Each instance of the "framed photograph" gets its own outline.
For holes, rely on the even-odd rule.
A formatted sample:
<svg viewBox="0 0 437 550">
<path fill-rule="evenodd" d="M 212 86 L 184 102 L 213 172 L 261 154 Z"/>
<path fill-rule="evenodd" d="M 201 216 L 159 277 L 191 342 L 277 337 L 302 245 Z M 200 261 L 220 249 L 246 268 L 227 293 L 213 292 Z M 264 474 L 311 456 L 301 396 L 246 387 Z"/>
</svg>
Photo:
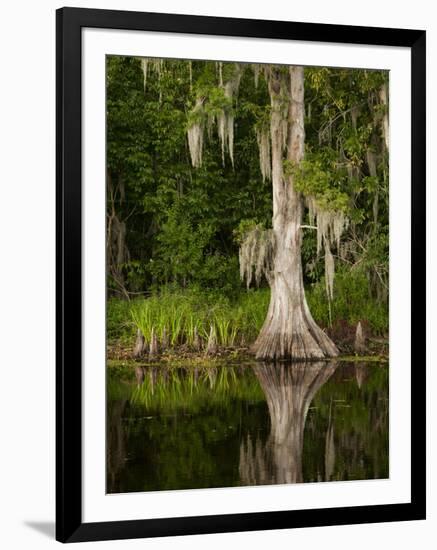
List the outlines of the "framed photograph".
<svg viewBox="0 0 437 550">
<path fill-rule="evenodd" d="M 57 540 L 68 542 L 425 519 L 425 31 L 68 8 L 57 10 Z"/>
</svg>

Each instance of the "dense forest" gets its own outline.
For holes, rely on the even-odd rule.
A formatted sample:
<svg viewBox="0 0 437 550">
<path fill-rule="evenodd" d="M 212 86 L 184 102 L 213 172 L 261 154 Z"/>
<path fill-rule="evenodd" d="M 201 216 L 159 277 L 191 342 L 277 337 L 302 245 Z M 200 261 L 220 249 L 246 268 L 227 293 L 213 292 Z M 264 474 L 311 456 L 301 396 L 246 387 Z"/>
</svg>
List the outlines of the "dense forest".
<svg viewBox="0 0 437 550">
<path fill-rule="evenodd" d="M 367 353 L 384 350 L 388 329 L 388 188 L 388 72 L 382 71 L 317 67 L 297 67 L 108 56 L 107 61 L 107 249 L 108 337 L 112 354 L 156 355 L 175 348 L 215 355 L 222 349 L 252 349 L 261 359 L 329 357 L 354 350 Z"/>
</svg>

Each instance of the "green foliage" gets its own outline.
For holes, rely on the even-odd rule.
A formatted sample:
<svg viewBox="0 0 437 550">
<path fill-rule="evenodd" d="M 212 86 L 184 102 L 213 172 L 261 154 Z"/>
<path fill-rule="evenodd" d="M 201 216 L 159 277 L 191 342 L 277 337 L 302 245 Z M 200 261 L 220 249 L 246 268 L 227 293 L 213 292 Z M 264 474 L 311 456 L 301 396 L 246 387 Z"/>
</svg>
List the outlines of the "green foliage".
<svg viewBox="0 0 437 550">
<path fill-rule="evenodd" d="M 336 276 L 334 294 L 334 298 L 330 305 L 331 306 L 332 324 L 338 321 L 344 321 L 353 327 L 360 321 L 366 320 L 375 334 L 386 335 L 388 330 L 388 313 L 386 305 L 375 298 L 371 298 L 369 294 L 369 282 L 363 270 L 348 271 L 343 268 Z M 327 327 L 331 324 L 329 314 L 329 305 L 326 295 L 324 277 L 312 286 L 306 293 L 308 304 L 315 320 L 322 326 Z"/>
<path fill-rule="evenodd" d="M 202 265 L 204 249 L 210 239 L 212 231 L 211 225 L 206 223 L 199 225 L 196 231 L 178 204 L 168 211 L 168 217 L 161 227 L 161 231 L 157 237 L 157 241 L 160 245 L 158 258 L 153 263 L 151 270 L 152 274 L 158 277 L 162 275 L 165 280 L 172 280 L 183 281 L 195 279 L 196 271 L 200 265 Z"/>
<path fill-rule="evenodd" d="M 348 194 L 342 190 L 345 177 L 345 171 L 337 169 L 335 158 L 332 154 L 332 150 L 326 149 L 323 151 L 318 150 L 317 154 L 312 153 L 308 153 L 305 158 L 301 163 L 299 167 L 294 167 L 290 163 L 286 163 L 284 169 L 286 173 L 291 173 L 294 178 L 293 180 L 297 190 L 307 196 L 311 196 L 315 198 L 319 207 L 324 210 L 339 211 L 347 211 L 350 201 Z"/>
<path fill-rule="evenodd" d="M 261 69 L 256 87 L 252 66 L 242 68 L 238 97 L 228 98 L 219 84 L 219 66 L 217 62 L 165 60 L 158 65 L 151 62 L 145 87 L 140 59 L 110 55 L 107 59 L 107 216 L 115 215 L 126 227 L 124 263 L 118 266 L 126 293 L 147 295 L 169 284 L 182 289 L 195 287 L 207 294 L 215 290 L 226 300 L 237 303 L 245 297 L 239 275 L 238 250 L 243 235 L 256 224 L 268 229 L 272 218 L 272 192 L 270 182 L 263 182 L 260 170 L 256 130 L 268 130 L 271 109 L 266 80 Z M 387 72 L 333 68 L 305 68 L 305 159 L 299 168 L 285 162 L 284 169 L 302 194 L 312 196 L 320 208 L 344 211 L 351 223 L 342 238 L 347 245 L 344 254 L 336 254 L 337 268 L 357 266 L 366 278 L 362 304 L 378 299 L 386 308 L 388 281 L 388 155 L 383 146 L 381 121 L 388 108 L 379 99 L 379 88 L 387 82 Z M 187 143 L 187 126 L 200 117 L 205 124 L 224 110 L 234 116 L 234 167 L 226 157 L 224 164 L 216 127 L 205 137 L 202 168 L 192 169 Z M 305 283 L 315 285 L 308 294 L 315 294 L 315 288 L 323 288 L 324 259 L 316 254 L 315 230 L 305 230 L 302 249 Z M 235 63 L 222 63 L 221 70 L 224 83 L 235 77 Z M 314 302 L 318 318 L 326 320 L 322 296 Z M 110 272 L 107 285 L 112 295 L 121 293 Z M 336 278 L 335 293 L 340 296 L 342 280 L 350 276 L 346 274 Z M 376 175 L 370 173 L 368 152 L 374 154 Z M 202 109 L 192 112 L 198 98 L 205 98 Z M 384 323 L 373 320 L 373 324 L 379 329 Z M 354 316 L 342 310 L 344 318 Z M 119 337 L 117 327 L 111 337 Z M 108 326 L 114 325 L 108 316 Z"/>
<path fill-rule="evenodd" d="M 239 224 L 237 228 L 233 232 L 236 242 L 240 244 L 244 241 L 246 235 L 258 226 L 260 226 L 260 230 L 265 228 L 254 220 L 248 219 L 242 219 Z"/>
<path fill-rule="evenodd" d="M 133 325 L 131 321 L 130 314 L 131 305 L 128 301 L 115 298 L 110 298 L 107 303 L 106 318 L 106 334 L 109 342 L 125 342 L 131 344 L 134 334 Z"/>
<path fill-rule="evenodd" d="M 130 302 L 114 299 L 109 300 L 107 311 L 108 340 L 112 342 L 117 340 L 131 345 L 137 328 L 141 330 L 147 341 L 151 339 L 152 329 L 157 335 L 158 341 L 162 341 L 165 330 L 170 346 L 174 347 L 182 345 L 193 346 L 195 338 L 195 327 L 203 346 L 205 346 L 212 327 L 220 346 L 228 347 L 251 344 L 257 336 L 263 324 L 268 307 L 270 296 L 270 289 L 260 289 L 240 292 L 231 299 L 221 291 L 208 291 L 198 287 L 191 287 L 182 290 L 175 286 L 163 287 L 148 298 L 138 298 Z M 324 328 L 341 321 L 353 327 L 360 321 L 366 320 L 373 334 L 378 335 L 386 335 L 388 330 L 388 312 L 386 307 L 379 299 L 369 296 L 369 281 L 364 271 L 356 270 L 349 272 L 344 268 L 336 276 L 334 298 L 331 304 L 331 322 L 323 275 L 318 281 L 307 288 L 306 294 L 310 309 L 317 323 Z"/>
<path fill-rule="evenodd" d="M 164 287 L 158 292 L 148 298 L 134 300 L 130 306 L 131 318 L 134 326 L 140 329 L 146 340 L 150 342 L 153 329 L 162 342 L 164 331 L 169 338 L 171 347 L 184 344 L 194 346 L 196 329 L 201 342 L 205 345 L 212 329 L 219 345 L 227 347 L 250 343 L 255 339 L 261 327 L 265 317 L 269 300 L 269 290 L 242 292 L 237 299 L 231 300 L 218 291 L 207 291 L 200 288 L 189 288 L 181 291 L 175 287 Z"/>
</svg>

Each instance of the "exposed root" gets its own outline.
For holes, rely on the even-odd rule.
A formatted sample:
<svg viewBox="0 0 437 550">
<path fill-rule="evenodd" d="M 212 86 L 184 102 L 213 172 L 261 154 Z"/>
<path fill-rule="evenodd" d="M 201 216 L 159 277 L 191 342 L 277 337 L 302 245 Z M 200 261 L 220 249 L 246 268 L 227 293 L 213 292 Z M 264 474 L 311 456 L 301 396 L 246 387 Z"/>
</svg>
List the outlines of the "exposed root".
<svg viewBox="0 0 437 550">
<path fill-rule="evenodd" d="M 329 337 L 314 321 L 305 302 L 300 306 L 304 311 L 297 311 L 286 320 L 272 314 L 272 305 L 269 309 L 268 316 L 258 337 L 252 348 L 257 360 L 308 361 L 326 359 L 338 356 L 340 352 Z"/>
<path fill-rule="evenodd" d="M 312 361 L 332 358 L 339 355 L 339 351 L 326 334 L 319 329 L 321 334 L 316 339 L 309 329 L 307 331 L 291 333 L 274 333 L 260 334 L 253 347 L 255 354 L 256 360 L 289 361 Z"/>
</svg>

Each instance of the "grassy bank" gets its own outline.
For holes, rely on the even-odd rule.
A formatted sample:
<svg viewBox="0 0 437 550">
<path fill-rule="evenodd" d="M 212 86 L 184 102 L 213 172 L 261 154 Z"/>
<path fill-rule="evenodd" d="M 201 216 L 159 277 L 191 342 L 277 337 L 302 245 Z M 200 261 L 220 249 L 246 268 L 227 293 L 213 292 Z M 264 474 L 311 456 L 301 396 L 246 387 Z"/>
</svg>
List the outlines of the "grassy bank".
<svg viewBox="0 0 437 550">
<path fill-rule="evenodd" d="M 204 350 L 212 340 L 217 349 L 246 349 L 254 341 L 262 326 L 268 307 L 270 295 L 269 289 L 245 290 L 231 298 L 216 291 L 209 291 L 193 288 L 182 289 L 165 288 L 145 298 L 139 298 L 129 302 L 113 299 L 108 300 L 107 329 L 109 347 L 132 350 L 138 329 L 148 344 L 155 338 L 161 352 L 170 353 L 175 350 L 182 354 Z M 327 331 L 343 352 L 349 351 L 358 321 L 365 327 L 366 334 L 382 342 L 388 333 L 388 314 L 386 306 L 369 297 L 364 278 L 337 276 L 334 300 L 329 304 L 326 298 L 323 281 L 307 289 L 307 299 L 316 322 Z"/>
</svg>

